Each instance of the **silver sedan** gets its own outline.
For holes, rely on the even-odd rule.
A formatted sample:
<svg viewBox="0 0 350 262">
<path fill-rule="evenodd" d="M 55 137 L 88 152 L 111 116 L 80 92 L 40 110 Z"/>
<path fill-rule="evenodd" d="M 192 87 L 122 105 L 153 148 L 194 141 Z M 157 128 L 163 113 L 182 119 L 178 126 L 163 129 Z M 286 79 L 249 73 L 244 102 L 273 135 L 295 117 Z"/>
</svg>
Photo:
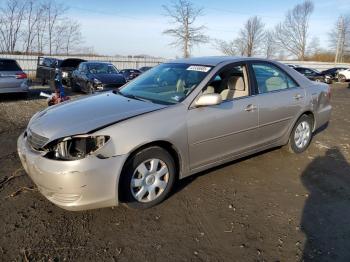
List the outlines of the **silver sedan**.
<svg viewBox="0 0 350 262">
<path fill-rule="evenodd" d="M 221 57 L 206 57 L 177 60 L 162 64 L 148 71 L 132 81 L 119 90 L 90 96 L 51 107 L 34 115 L 23 133 L 18 140 L 18 152 L 24 168 L 44 196 L 58 206 L 70 210 L 81 210 L 111 206 L 123 203 L 133 208 L 146 208 L 156 205 L 165 199 L 171 190 L 175 181 L 207 169 L 266 149 L 285 145 L 291 152 L 300 153 L 306 150 L 312 138 L 312 133 L 329 121 L 331 111 L 330 98 L 330 89 L 327 84 L 313 82 L 287 66 L 273 61 L 251 58 Z"/>
</svg>

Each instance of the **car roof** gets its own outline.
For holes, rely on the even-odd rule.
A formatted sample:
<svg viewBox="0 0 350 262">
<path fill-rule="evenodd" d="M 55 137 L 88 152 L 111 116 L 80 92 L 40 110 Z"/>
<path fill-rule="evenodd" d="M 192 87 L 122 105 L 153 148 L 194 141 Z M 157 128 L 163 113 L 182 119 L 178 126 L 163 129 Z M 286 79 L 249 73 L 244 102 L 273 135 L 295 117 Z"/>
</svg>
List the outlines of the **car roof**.
<svg viewBox="0 0 350 262">
<path fill-rule="evenodd" d="M 226 62 L 240 62 L 252 60 L 265 61 L 269 61 L 271 60 L 261 58 L 251 57 L 230 56 L 205 56 L 207 57 L 202 57 L 186 58 L 169 61 L 169 63 L 175 63 L 194 64 L 203 65 L 216 66 L 221 63 Z"/>
<path fill-rule="evenodd" d="M 0 60 L 5 61 L 17 61 L 15 59 L 5 58 L 0 58 Z"/>
<path fill-rule="evenodd" d="M 86 61 L 81 63 L 88 64 L 113 64 L 111 62 L 103 61 Z"/>
</svg>

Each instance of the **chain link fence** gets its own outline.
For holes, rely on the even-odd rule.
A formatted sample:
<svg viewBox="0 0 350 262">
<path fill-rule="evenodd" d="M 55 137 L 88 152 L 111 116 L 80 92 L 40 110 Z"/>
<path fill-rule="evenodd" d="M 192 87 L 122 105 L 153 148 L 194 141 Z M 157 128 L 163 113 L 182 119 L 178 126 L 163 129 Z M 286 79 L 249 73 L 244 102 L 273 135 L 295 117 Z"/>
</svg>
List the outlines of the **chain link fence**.
<svg viewBox="0 0 350 262">
<path fill-rule="evenodd" d="M 83 59 L 89 61 L 98 61 L 109 62 L 115 65 L 119 70 L 128 68 L 137 69 L 144 66 L 150 66 L 152 67 L 157 65 L 166 61 L 166 59 L 158 58 L 151 58 L 147 57 L 143 58 L 120 57 L 106 56 L 81 56 L 43 56 L 45 57 L 49 57 L 61 59 L 74 58 L 78 58 Z M 0 58 L 7 58 L 14 59 L 18 62 L 21 67 L 28 75 L 31 79 L 35 79 L 37 66 L 38 56 L 30 55 L 20 55 L 4 54 L 0 54 Z"/>
</svg>

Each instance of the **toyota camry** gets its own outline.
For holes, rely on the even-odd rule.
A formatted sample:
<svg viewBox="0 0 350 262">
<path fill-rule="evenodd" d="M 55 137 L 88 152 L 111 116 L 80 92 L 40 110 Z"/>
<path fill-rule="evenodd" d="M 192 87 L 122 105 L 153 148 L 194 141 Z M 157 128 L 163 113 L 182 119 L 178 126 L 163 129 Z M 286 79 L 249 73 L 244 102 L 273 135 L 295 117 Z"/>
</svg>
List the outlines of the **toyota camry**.
<svg viewBox="0 0 350 262">
<path fill-rule="evenodd" d="M 273 61 L 255 58 L 229 57 L 203 57 L 177 60 L 158 65 L 127 84 L 120 89 L 70 101 L 48 108 L 35 114 L 18 140 L 18 152 L 24 168 L 44 196 L 59 207 L 70 210 L 81 210 L 113 206 L 123 203 L 132 208 L 147 208 L 158 204 L 168 196 L 176 180 L 239 158 L 270 148 L 283 146 L 293 153 L 302 153 L 310 144 L 313 133 L 329 121 L 331 111 L 329 86 L 323 83 L 313 82 L 286 65 Z"/>
</svg>

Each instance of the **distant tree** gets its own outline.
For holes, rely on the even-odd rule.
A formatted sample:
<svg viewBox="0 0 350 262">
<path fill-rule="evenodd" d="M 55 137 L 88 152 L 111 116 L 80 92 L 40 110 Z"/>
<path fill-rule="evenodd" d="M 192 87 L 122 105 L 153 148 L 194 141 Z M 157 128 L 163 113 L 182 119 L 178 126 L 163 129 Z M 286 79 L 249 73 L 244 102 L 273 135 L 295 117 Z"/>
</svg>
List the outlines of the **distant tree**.
<svg viewBox="0 0 350 262">
<path fill-rule="evenodd" d="M 306 51 L 309 29 L 309 19 L 314 9 L 314 5 L 312 1 L 306 0 L 301 4 L 296 5 L 293 9 L 288 11 L 285 18 L 284 22 L 277 25 L 275 29 L 275 35 L 276 43 L 282 48 L 286 49 L 292 54 L 296 56 L 300 60 L 305 60 Z"/>
<path fill-rule="evenodd" d="M 329 41 L 329 45 L 330 49 L 336 53 L 338 49 L 338 56 L 337 58 L 339 62 L 340 62 L 344 61 L 344 57 L 348 54 L 350 54 L 350 15 L 345 15 L 347 16 L 340 16 L 332 29 L 329 33 L 328 35 Z"/>
<path fill-rule="evenodd" d="M 173 24 L 175 28 L 168 29 L 163 32 L 163 34 L 168 35 L 174 38 L 174 41 L 170 44 L 177 47 L 180 47 L 183 53 L 183 57 L 189 57 L 191 50 L 193 46 L 198 44 L 205 43 L 210 39 L 204 34 L 205 26 L 195 26 L 195 23 L 198 17 L 203 15 L 203 8 L 196 8 L 193 3 L 188 0 L 173 0 L 170 5 L 162 5 L 165 12 L 165 16 L 169 17 L 171 20 L 171 24 Z"/>
<path fill-rule="evenodd" d="M 65 18 L 60 24 L 56 33 L 57 34 L 56 38 L 60 38 L 60 43 L 59 44 L 64 51 L 65 54 L 68 55 L 74 50 L 75 50 L 79 49 L 77 48 L 82 42 L 81 26 L 80 26 L 79 22 L 68 18 Z"/>
<path fill-rule="evenodd" d="M 307 55 L 310 56 L 316 56 L 320 51 L 321 53 L 320 41 L 318 37 L 313 37 L 307 47 Z"/>
<path fill-rule="evenodd" d="M 18 0 L 7 0 L 4 5 L 4 6 L 0 8 L 0 45 L 1 51 L 6 52 L 13 53 L 15 50 L 21 35 L 20 36 L 21 31 L 20 31 L 22 24 L 24 20 L 25 6 L 25 2 Z"/>
<path fill-rule="evenodd" d="M 264 54 L 267 59 L 271 59 L 271 58 L 275 57 L 278 50 L 278 48 L 276 44 L 274 36 L 274 32 L 270 30 L 267 30 L 265 33 L 263 48 L 264 48 Z"/>
<path fill-rule="evenodd" d="M 249 57 L 253 56 L 261 46 L 264 40 L 264 25 L 260 18 L 256 16 L 249 18 L 244 25 L 240 32 L 240 40 L 246 44 L 246 55 Z"/>
<path fill-rule="evenodd" d="M 39 25 L 40 17 L 42 13 L 43 9 L 43 6 L 36 0 L 28 0 L 25 6 L 24 23 L 23 38 L 24 50 L 27 54 L 33 50 L 34 41 L 36 37 L 36 32 L 41 25 L 42 27 L 42 24 Z"/>
<path fill-rule="evenodd" d="M 56 27 L 59 22 L 59 21 L 67 10 L 67 8 L 61 4 L 58 3 L 54 0 L 47 0 L 44 6 L 46 16 L 47 26 L 47 37 L 49 48 L 49 53 L 51 56 L 53 49 L 53 44 L 56 37 L 57 40 L 57 36 L 54 36 L 55 32 L 59 32 L 61 30 L 56 29 Z"/>
<path fill-rule="evenodd" d="M 246 44 L 243 39 L 239 38 L 237 38 L 232 41 L 216 40 L 214 42 L 214 47 L 225 55 L 232 56 L 242 56 L 246 55 Z"/>
</svg>

